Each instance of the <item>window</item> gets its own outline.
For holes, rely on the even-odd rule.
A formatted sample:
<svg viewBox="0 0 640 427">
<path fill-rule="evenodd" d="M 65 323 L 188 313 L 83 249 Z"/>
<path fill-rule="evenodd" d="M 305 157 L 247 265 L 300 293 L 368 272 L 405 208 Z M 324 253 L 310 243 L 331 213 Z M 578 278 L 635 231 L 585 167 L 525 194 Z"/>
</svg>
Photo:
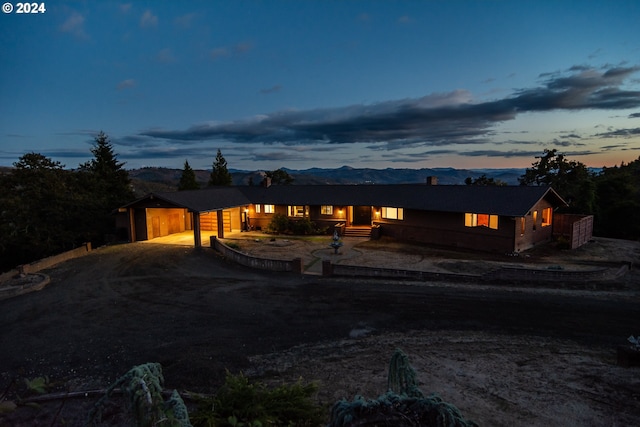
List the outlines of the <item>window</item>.
<svg viewBox="0 0 640 427">
<path fill-rule="evenodd" d="M 546 208 L 542 210 L 542 224 L 540 224 L 544 227 L 549 226 L 552 224 L 552 208 Z"/>
<path fill-rule="evenodd" d="M 331 205 L 321 205 L 321 214 L 324 215 L 333 215 L 333 206 Z"/>
<path fill-rule="evenodd" d="M 264 213 L 270 214 L 274 213 L 274 205 L 264 205 Z"/>
<path fill-rule="evenodd" d="M 536 226 L 538 214 L 538 211 L 536 210 L 534 210 L 532 214 L 533 220 L 533 228 L 534 232 L 536 230 Z"/>
<path fill-rule="evenodd" d="M 387 207 L 383 207 L 381 208 L 382 214 L 382 218 L 385 219 L 403 220 L 403 208 Z"/>
<path fill-rule="evenodd" d="M 255 204 L 255 213 L 261 213 L 261 205 L 257 204 L 256 206 Z"/>
<path fill-rule="evenodd" d="M 520 235 L 523 236 L 524 236 L 526 228 L 526 219 L 525 217 L 521 217 L 520 220 Z"/>
<path fill-rule="evenodd" d="M 288 215 L 290 216 L 297 217 L 301 217 L 305 216 L 305 210 L 306 212 L 305 206 L 295 205 L 297 206 L 288 206 Z"/>
<path fill-rule="evenodd" d="M 483 214 L 469 213 L 465 213 L 465 227 L 487 227 L 491 229 L 498 229 L 498 215 Z"/>
</svg>

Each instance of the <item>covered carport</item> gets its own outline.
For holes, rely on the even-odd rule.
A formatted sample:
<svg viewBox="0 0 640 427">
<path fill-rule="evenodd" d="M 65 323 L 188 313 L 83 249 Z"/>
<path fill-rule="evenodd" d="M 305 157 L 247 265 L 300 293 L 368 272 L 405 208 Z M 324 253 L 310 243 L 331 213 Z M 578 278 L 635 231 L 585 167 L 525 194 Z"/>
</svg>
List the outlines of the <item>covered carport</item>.
<svg viewBox="0 0 640 427">
<path fill-rule="evenodd" d="M 126 212 L 128 221 L 128 237 L 130 242 L 151 240 L 181 233 L 192 229 L 194 247 L 202 247 L 203 231 L 209 235 L 213 233 L 220 238 L 224 238 L 225 230 L 232 231 L 234 224 L 239 228 L 241 211 L 251 202 L 239 191 L 233 187 L 216 187 L 208 189 L 174 192 L 151 193 L 121 208 Z"/>
</svg>

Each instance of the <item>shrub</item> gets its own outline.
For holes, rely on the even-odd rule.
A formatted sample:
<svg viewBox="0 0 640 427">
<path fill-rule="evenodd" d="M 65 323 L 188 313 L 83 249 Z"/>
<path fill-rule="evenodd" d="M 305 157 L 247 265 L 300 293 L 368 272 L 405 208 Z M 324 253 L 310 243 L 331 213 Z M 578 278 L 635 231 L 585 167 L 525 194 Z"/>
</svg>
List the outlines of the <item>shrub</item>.
<svg viewBox="0 0 640 427">
<path fill-rule="evenodd" d="M 315 225 L 309 218 L 307 217 L 293 221 L 291 225 L 291 231 L 296 235 L 307 235 L 314 234 L 315 230 L 316 230 Z"/>
<path fill-rule="evenodd" d="M 190 418 L 195 426 L 313 426 L 321 425 L 323 420 L 321 409 L 310 399 L 317 392 L 317 384 L 304 384 L 300 381 L 292 385 L 283 385 L 270 390 L 262 383 L 252 383 L 242 374 L 235 376 L 227 372 L 225 383 L 213 397 L 201 398 L 197 409 Z"/>
<path fill-rule="evenodd" d="M 290 222 L 286 215 L 281 214 L 277 213 L 273 215 L 273 216 L 270 222 L 267 227 L 266 231 L 269 233 L 279 234 L 283 234 L 289 230 Z"/>
</svg>

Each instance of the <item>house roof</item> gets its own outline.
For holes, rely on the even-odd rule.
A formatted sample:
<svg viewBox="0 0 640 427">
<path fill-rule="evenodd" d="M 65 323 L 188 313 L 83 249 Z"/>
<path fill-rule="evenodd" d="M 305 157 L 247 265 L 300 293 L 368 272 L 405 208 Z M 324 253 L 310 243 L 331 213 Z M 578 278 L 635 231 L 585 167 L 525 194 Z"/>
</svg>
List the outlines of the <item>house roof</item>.
<svg viewBox="0 0 640 427">
<path fill-rule="evenodd" d="M 447 212 L 470 212 L 495 214 L 505 216 L 524 216 L 541 199 L 546 198 L 554 207 L 566 206 L 566 202 L 550 187 L 536 186 L 488 186 L 401 184 L 392 185 L 273 185 L 269 187 L 249 186 L 212 187 L 200 190 L 173 192 L 152 193 L 126 206 L 131 207 L 142 201 L 155 197 L 171 204 L 197 212 L 204 212 L 252 204 L 297 205 L 378 206 L 401 207 L 407 209 Z"/>
</svg>

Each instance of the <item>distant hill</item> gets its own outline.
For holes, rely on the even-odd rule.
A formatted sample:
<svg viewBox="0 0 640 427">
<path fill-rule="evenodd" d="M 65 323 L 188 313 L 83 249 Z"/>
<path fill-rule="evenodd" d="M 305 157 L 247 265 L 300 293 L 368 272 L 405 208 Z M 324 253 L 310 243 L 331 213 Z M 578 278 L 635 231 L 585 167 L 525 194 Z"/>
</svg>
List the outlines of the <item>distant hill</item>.
<svg viewBox="0 0 640 427">
<path fill-rule="evenodd" d="M 429 168 L 415 169 L 395 168 L 377 169 L 343 166 L 337 169 L 315 168 L 300 170 L 284 168 L 294 179 L 293 185 L 314 184 L 355 184 L 362 185 L 416 183 L 425 183 L 428 176 L 435 176 L 439 185 L 462 185 L 467 177 L 478 178 L 484 174 L 488 177 L 500 180 L 512 185 L 518 184 L 518 178 L 525 173 L 525 169 L 479 169 Z M 136 194 L 141 196 L 150 192 L 165 191 L 176 191 L 182 170 L 157 167 L 146 167 L 128 171 L 133 183 Z M 264 171 L 250 171 L 230 169 L 233 180 L 233 185 L 248 185 L 251 179 L 254 185 L 259 185 L 263 178 Z M 210 171 L 206 170 L 195 170 L 196 179 L 201 186 L 205 187 L 209 179 Z"/>
</svg>

